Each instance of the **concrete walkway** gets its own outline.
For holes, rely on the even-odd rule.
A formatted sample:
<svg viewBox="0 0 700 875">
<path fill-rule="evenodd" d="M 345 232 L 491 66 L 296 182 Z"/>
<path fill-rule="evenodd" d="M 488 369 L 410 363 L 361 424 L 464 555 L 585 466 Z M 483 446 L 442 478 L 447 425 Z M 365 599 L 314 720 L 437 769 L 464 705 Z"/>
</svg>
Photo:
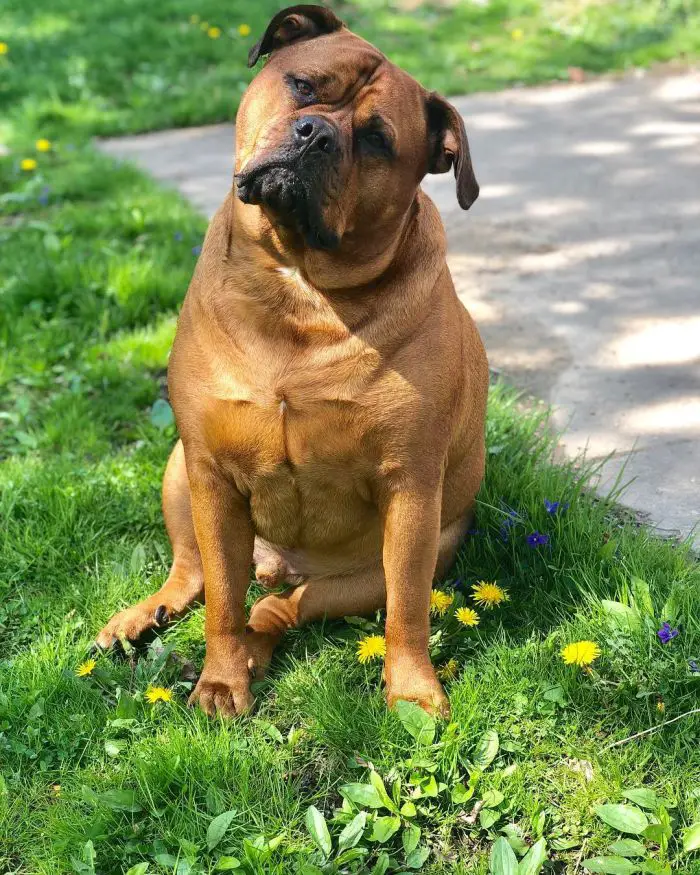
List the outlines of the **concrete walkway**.
<svg viewBox="0 0 700 875">
<path fill-rule="evenodd" d="M 454 100 L 465 118 L 482 195 L 468 214 L 457 207 L 452 176 L 429 177 L 424 186 L 439 205 L 448 230 L 451 267 L 458 292 L 479 322 L 492 366 L 503 370 L 512 381 L 554 405 L 564 452 L 598 458 L 614 453 L 600 488 L 607 488 L 625 464 L 624 480 L 636 478 L 625 494 L 625 503 L 648 514 L 658 528 L 688 534 L 700 520 L 700 73 L 663 78 L 647 77 L 471 96 Z M 104 141 L 101 147 L 110 154 L 136 162 L 165 183 L 176 186 L 201 210 L 211 216 L 231 182 L 233 127 L 224 125 Z"/>
</svg>

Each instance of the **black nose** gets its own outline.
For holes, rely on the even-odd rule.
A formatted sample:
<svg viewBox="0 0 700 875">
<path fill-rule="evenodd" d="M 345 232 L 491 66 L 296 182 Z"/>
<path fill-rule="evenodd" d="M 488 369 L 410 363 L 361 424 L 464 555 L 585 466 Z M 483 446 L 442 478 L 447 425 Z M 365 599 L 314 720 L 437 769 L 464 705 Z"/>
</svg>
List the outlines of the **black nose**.
<svg viewBox="0 0 700 875">
<path fill-rule="evenodd" d="M 328 153 L 332 152 L 336 146 L 337 138 L 336 132 L 333 126 L 322 117 L 307 115 L 296 119 L 293 126 L 295 142 L 300 148 Z"/>
</svg>

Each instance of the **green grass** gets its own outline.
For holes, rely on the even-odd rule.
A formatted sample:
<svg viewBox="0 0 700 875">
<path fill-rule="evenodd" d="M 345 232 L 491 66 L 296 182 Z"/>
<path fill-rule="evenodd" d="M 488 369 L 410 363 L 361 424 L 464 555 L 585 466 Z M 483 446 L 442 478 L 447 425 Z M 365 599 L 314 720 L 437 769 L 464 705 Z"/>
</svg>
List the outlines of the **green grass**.
<svg viewBox="0 0 700 875">
<path fill-rule="evenodd" d="M 234 723 L 212 722 L 184 707 L 191 675 L 169 650 L 200 667 L 204 649 L 201 610 L 180 623 L 140 660 L 100 660 L 91 678 L 74 675 L 95 632 L 113 611 L 157 587 L 168 572 L 169 549 L 159 506 L 160 477 L 175 434 L 151 422 L 152 404 L 164 394 L 163 376 L 179 303 L 191 274 L 205 222 L 176 196 L 94 152 L 88 134 L 225 118 L 232 112 L 244 80 L 244 41 L 236 37 L 210 41 L 187 22 L 191 12 L 227 28 L 246 21 L 259 30 L 270 9 L 233 2 L 188 8 L 173 0 L 152 4 L 40 2 L 29 5 L 12 1 L 0 10 L 0 39 L 10 46 L 0 71 L 8 154 L 0 164 L 0 873 L 122 873 L 143 860 L 153 872 L 209 872 L 224 852 L 246 860 L 247 873 L 318 873 L 302 866 L 315 852 L 303 819 L 310 804 L 332 816 L 341 806 L 340 786 L 367 780 L 368 761 L 391 784 L 435 777 L 439 794 L 417 802 L 426 873 L 486 873 L 490 850 L 505 828 L 531 845 L 541 833 L 548 842 L 549 873 L 576 872 L 576 861 L 602 853 L 618 835 L 595 816 L 593 805 L 622 801 L 625 788 L 655 787 L 674 819 L 667 851 L 646 840 L 654 859 L 666 858 L 679 873 L 700 872 L 697 858 L 681 852 L 681 828 L 700 819 L 700 723 L 692 716 L 611 750 L 606 746 L 695 708 L 700 684 L 688 661 L 700 658 L 700 567 L 685 548 L 655 540 L 587 491 L 585 469 L 553 467 L 544 411 L 525 409 L 505 386 L 493 387 L 489 410 L 487 479 L 480 496 L 478 530 L 446 583 L 498 580 L 511 594 L 506 606 L 485 614 L 476 632 L 461 631 L 450 618 L 435 621 L 434 659 L 439 666 L 454 656 L 461 670 L 448 684 L 454 719 L 421 754 L 398 718 L 383 706 L 379 664 L 359 665 L 354 656 L 358 636 L 381 629 L 381 620 L 321 625 L 289 636 L 260 691 L 257 715 Z M 402 16 L 349 4 L 345 16 L 429 84 L 447 91 L 559 76 L 568 62 L 599 69 L 697 50 L 697 5 L 608 3 L 586 6 L 573 31 L 553 30 L 552 22 L 572 6 L 511 3 Z M 466 801 L 454 786 L 474 775 L 475 747 L 486 730 L 497 730 L 501 747 Z M 586 637 L 599 642 L 603 652 L 591 676 L 562 664 L 561 646 Z M 212 818 L 233 808 L 237 812 L 219 846 L 207 853 L 207 831 Z M 142 695 L 152 681 L 173 688 L 175 701 L 150 707 Z M 473 824 L 466 818 L 491 790 L 505 797 Z M 664 647 L 654 633 L 664 618 L 681 627 L 680 636 Z M 473 56 L 465 41 L 453 39 L 459 20 L 483 49 Z M 533 551 L 524 538 L 535 529 L 549 534 L 551 546 Z M 400 872 L 405 859 L 398 834 L 386 844 Z M 631 621 L 613 613 L 605 598 L 634 606 Z M 32 143 L 39 135 L 52 137 L 53 151 L 37 156 Z M 355 871 L 373 871 L 381 845 L 366 838 L 370 863 Z M 566 513 L 547 515 L 544 498 L 570 502 Z M 508 507 L 519 511 L 506 542 L 501 536 Z M 259 835 L 281 840 L 274 850 L 250 844 Z M 428 37 L 445 50 L 426 49 L 426 17 L 437 22 Z M 36 155 L 37 171 L 21 172 L 19 159 Z M 342 823 L 332 823 L 335 846 Z"/>
</svg>

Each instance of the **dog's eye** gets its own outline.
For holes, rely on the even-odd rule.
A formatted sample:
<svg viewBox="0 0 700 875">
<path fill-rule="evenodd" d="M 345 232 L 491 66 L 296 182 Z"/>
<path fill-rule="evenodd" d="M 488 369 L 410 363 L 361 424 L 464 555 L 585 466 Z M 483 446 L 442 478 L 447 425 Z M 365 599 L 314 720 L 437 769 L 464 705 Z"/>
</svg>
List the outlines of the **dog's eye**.
<svg viewBox="0 0 700 875">
<path fill-rule="evenodd" d="M 294 88 L 298 94 L 304 97 L 310 97 L 313 93 L 313 89 L 312 85 L 308 82 L 304 80 L 300 79 L 294 79 Z"/>
<path fill-rule="evenodd" d="M 363 138 L 366 143 L 374 148 L 381 149 L 386 147 L 386 139 L 382 133 L 374 131 L 364 133 Z"/>
</svg>

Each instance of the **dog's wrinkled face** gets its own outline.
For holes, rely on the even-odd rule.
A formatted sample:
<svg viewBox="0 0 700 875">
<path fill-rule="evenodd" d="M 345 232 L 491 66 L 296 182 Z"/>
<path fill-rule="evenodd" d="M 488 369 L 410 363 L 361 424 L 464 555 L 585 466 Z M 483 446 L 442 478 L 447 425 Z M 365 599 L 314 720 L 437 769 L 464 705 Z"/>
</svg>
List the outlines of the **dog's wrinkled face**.
<svg viewBox="0 0 700 875">
<path fill-rule="evenodd" d="M 277 14 L 249 57 L 253 64 L 261 54 L 272 54 L 245 94 L 237 118 L 236 180 L 238 197 L 246 203 L 259 205 L 274 224 L 295 229 L 308 247 L 334 250 L 347 235 L 359 241 L 395 228 L 409 208 L 425 172 L 444 172 L 454 166 L 460 205 L 467 209 L 478 195 L 463 124 L 457 112 L 442 98 L 426 92 L 415 80 L 389 62 L 378 50 L 346 29 L 330 10 L 315 6 L 295 6 Z"/>
</svg>

